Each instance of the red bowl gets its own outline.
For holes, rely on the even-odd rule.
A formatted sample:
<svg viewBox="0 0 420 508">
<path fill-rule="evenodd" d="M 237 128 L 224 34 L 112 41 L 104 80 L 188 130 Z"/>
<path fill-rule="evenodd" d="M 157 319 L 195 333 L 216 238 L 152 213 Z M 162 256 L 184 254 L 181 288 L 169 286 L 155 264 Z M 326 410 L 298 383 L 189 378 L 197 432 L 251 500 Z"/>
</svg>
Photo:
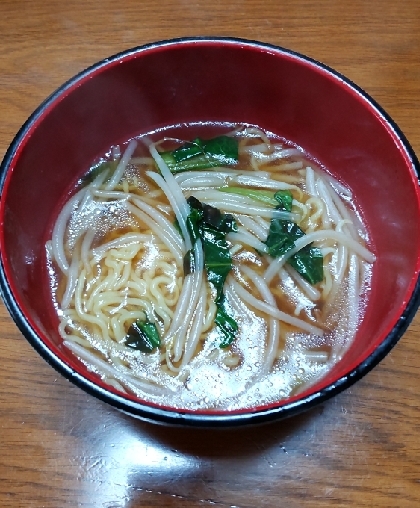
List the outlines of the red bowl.
<svg viewBox="0 0 420 508">
<path fill-rule="evenodd" d="M 88 392 L 131 415 L 155 421 L 202 426 L 222 426 L 255 423 L 292 415 L 340 392 L 372 369 L 390 350 L 403 334 L 419 306 L 420 294 L 420 213 L 419 164 L 409 144 L 395 123 L 365 92 L 335 71 L 309 58 L 275 46 L 246 40 L 219 38 L 196 38 L 165 41 L 132 49 L 97 63 L 70 80 L 49 97 L 31 116 L 15 137 L 1 165 L 0 239 L 1 255 L 0 282 L 4 302 L 20 330 L 39 353 L 63 375 Z M 57 331 L 57 320 L 50 301 L 45 262 L 45 242 L 53 217 L 72 185 L 94 159 L 111 145 L 139 134 L 164 126 L 199 121 L 217 121 L 255 124 L 301 146 L 353 190 L 371 237 L 371 246 L 377 256 L 365 315 L 353 344 L 340 362 L 318 383 L 299 395 L 277 403 L 240 411 L 182 411 L 149 403 L 121 393 L 106 385 L 63 347 Z"/>
</svg>

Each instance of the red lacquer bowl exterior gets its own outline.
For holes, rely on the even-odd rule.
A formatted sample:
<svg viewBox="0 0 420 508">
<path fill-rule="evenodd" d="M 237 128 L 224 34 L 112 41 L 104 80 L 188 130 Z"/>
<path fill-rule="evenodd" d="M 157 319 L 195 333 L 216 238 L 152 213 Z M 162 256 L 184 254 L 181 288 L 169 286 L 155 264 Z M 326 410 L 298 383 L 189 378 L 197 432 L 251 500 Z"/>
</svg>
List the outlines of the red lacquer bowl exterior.
<svg viewBox="0 0 420 508">
<path fill-rule="evenodd" d="M 340 392 L 368 372 L 385 356 L 401 337 L 419 306 L 420 220 L 419 163 L 403 134 L 385 112 L 362 90 L 338 73 L 311 59 L 281 48 L 253 41 L 221 38 L 190 38 L 165 41 L 136 48 L 109 58 L 84 71 L 62 86 L 35 111 L 15 137 L 1 165 L 0 238 L 1 256 L 0 279 L 2 295 L 8 309 L 23 334 L 41 355 L 62 374 L 90 393 L 131 415 L 158 422 L 202 426 L 223 426 L 257 423 L 295 414 Z M 234 122 L 255 124 L 299 145 L 326 166 L 333 175 L 352 189 L 369 231 L 372 249 L 377 256 L 365 316 L 352 346 L 344 357 L 326 377 L 302 394 L 277 403 L 240 411 L 181 411 L 144 402 L 135 397 L 119 394 L 90 372 L 62 346 L 57 330 L 57 321 L 49 299 L 44 246 L 53 218 L 72 186 L 95 158 L 113 144 L 160 127 L 199 121 Z"/>
</svg>

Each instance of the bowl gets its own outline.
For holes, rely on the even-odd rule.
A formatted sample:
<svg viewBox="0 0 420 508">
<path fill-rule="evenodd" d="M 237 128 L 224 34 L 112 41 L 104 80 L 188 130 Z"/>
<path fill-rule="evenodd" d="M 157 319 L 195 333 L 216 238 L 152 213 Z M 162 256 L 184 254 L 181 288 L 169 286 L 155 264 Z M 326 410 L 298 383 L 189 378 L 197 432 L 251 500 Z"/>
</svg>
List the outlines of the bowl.
<svg viewBox="0 0 420 508">
<path fill-rule="evenodd" d="M 1 256 L 0 282 L 3 300 L 21 332 L 42 357 L 60 373 L 87 392 L 128 414 L 155 422 L 199 426 L 227 426 L 259 423 L 296 414 L 339 393 L 366 374 L 386 355 L 402 336 L 418 308 L 420 296 L 420 220 L 419 163 L 408 142 L 393 120 L 364 91 L 340 74 L 318 62 L 289 50 L 259 42 L 229 38 L 183 38 L 154 43 L 128 50 L 97 63 L 68 81 L 40 105 L 22 127 L 9 147 L 1 166 L 0 238 Z M 63 347 L 50 297 L 45 261 L 45 239 L 52 226 L 52 219 L 68 190 L 96 157 L 112 144 L 166 126 L 200 121 L 246 123 L 260 126 L 301 146 L 353 191 L 370 234 L 371 246 L 376 256 L 364 318 L 348 351 L 327 375 L 302 392 L 287 399 L 242 410 L 182 410 L 150 403 L 112 388 Z"/>
</svg>

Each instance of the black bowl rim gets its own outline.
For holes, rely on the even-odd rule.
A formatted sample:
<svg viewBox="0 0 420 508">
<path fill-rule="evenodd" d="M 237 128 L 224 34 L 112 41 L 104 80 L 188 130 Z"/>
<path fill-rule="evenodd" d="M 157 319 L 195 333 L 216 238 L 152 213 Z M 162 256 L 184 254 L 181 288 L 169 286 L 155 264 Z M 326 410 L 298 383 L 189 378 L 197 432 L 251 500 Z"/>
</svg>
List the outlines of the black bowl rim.
<svg viewBox="0 0 420 508">
<path fill-rule="evenodd" d="M 383 341 L 366 359 L 339 379 L 320 390 L 295 401 L 287 402 L 279 406 L 254 410 L 250 409 L 238 412 L 228 412 L 217 414 L 200 411 L 194 412 L 165 408 L 140 402 L 131 401 L 104 389 L 84 377 L 68 365 L 50 350 L 29 324 L 22 310 L 14 298 L 8 283 L 2 261 L 0 264 L 0 292 L 5 305 L 20 331 L 39 354 L 63 376 L 88 393 L 129 415 L 156 423 L 201 427 L 227 427 L 266 423 L 270 421 L 295 415 L 331 398 L 352 385 L 364 376 L 388 354 L 402 336 L 414 317 L 420 304 L 420 275 L 418 276 L 412 293 L 401 316 Z M 420 186 L 420 164 L 409 142 L 397 124 L 369 94 L 345 76 L 328 66 L 314 59 L 289 49 L 268 43 L 243 38 L 203 36 L 173 38 L 149 43 L 120 52 L 97 62 L 83 70 L 65 82 L 40 104 L 18 131 L 8 149 L 0 166 L 0 190 L 2 191 L 9 166 L 20 144 L 30 129 L 47 108 L 70 88 L 91 73 L 123 58 L 156 48 L 186 43 L 216 43 L 237 44 L 288 55 L 313 65 L 317 68 L 328 73 L 348 86 L 362 97 L 386 122 L 390 126 L 411 160 L 413 170 Z"/>
</svg>

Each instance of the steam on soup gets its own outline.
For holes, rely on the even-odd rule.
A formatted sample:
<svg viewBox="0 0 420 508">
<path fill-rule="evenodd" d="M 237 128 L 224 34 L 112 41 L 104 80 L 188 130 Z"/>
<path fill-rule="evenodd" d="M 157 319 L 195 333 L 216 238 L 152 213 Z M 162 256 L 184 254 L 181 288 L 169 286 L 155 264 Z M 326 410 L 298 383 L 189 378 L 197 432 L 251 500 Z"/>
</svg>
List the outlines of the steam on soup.
<svg viewBox="0 0 420 508">
<path fill-rule="evenodd" d="M 87 173 L 57 218 L 47 249 L 54 301 L 60 320 L 59 331 L 65 346 L 107 383 L 122 392 L 134 393 L 145 400 L 178 408 L 209 408 L 232 409 L 252 407 L 286 398 L 318 380 L 339 360 L 350 345 L 360 322 L 374 256 L 366 247 L 367 238 L 348 189 L 335 180 L 295 146 L 257 128 L 244 125 L 224 128 L 224 135 L 198 138 L 188 141 L 165 137 L 156 143 L 143 136 L 111 149 Z"/>
</svg>

